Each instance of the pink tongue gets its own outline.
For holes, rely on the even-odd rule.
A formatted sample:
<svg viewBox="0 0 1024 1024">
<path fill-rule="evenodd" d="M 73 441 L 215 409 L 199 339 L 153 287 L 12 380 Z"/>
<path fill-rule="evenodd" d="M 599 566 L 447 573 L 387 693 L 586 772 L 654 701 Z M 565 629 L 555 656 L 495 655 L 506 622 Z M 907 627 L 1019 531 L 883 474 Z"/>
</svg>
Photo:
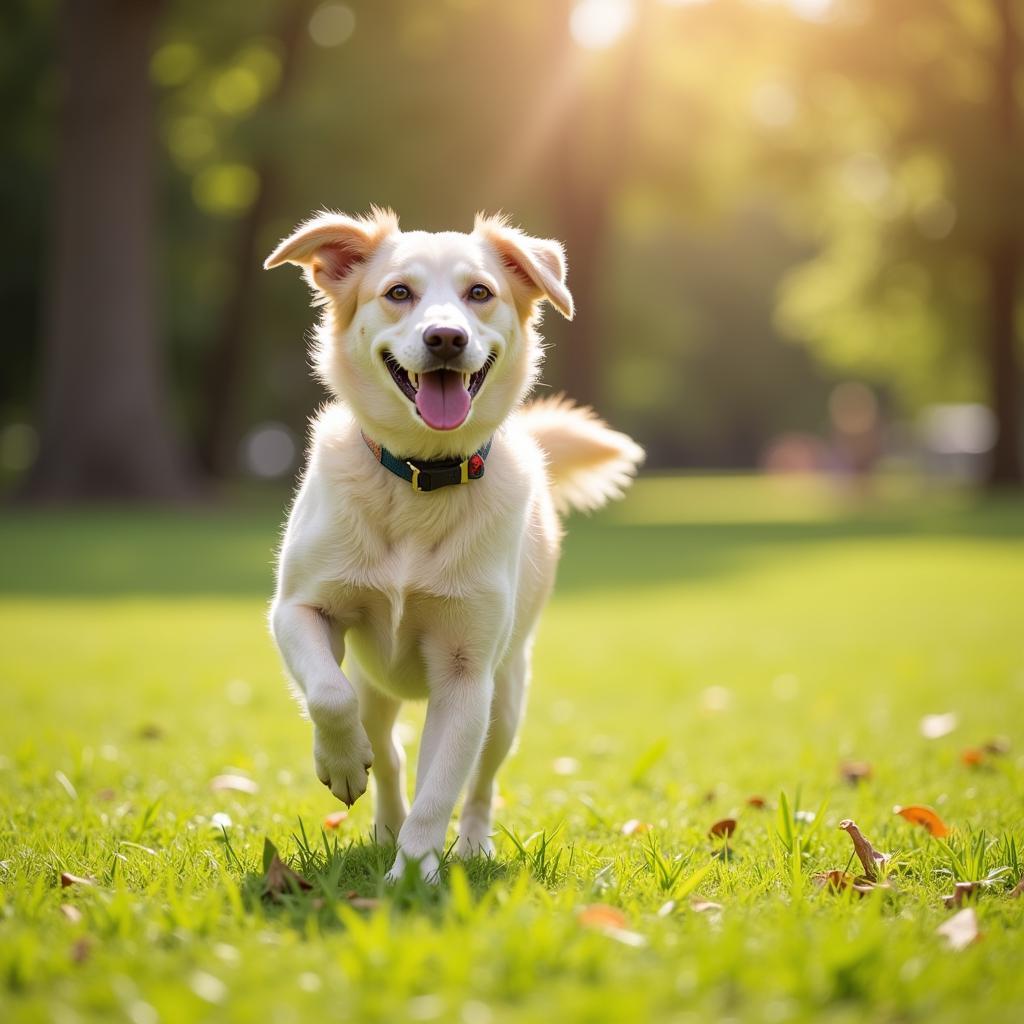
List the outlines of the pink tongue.
<svg viewBox="0 0 1024 1024">
<path fill-rule="evenodd" d="M 431 428 L 439 430 L 450 430 L 459 427 L 468 416 L 471 403 L 470 395 L 462 383 L 462 374 L 454 371 L 438 370 L 421 374 L 419 380 L 419 387 L 416 394 L 416 406 L 422 418 Z"/>
</svg>

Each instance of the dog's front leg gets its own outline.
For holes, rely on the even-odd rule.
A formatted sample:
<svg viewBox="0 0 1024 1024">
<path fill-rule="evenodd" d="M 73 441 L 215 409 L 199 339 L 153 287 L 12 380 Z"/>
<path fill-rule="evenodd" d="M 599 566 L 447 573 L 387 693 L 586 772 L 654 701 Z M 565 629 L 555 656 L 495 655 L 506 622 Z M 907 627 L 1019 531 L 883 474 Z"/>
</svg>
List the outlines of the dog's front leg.
<svg viewBox="0 0 1024 1024">
<path fill-rule="evenodd" d="M 273 635 L 291 676 L 305 696 L 307 709 L 314 726 L 314 761 L 317 777 L 341 800 L 349 806 L 365 792 L 373 759 L 371 746 L 361 722 L 357 694 L 339 666 L 343 655 L 343 641 L 328 618 L 318 609 L 295 602 L 281 601 L 274 606 L 271 618 Z"/>
<path fill-rule="evenodd" d="M 449 670 L 432 682 L 422 741 L 422 751 L 430 756 L 420 758 L 420 774 L 411 811 L 399 833 L 397 858 L 388 876 L 388 881 L 395 882 L 402 876 L 411 862 L 416 862 L 423 877 L 435 881 L 445 843 L 446 831 L 456 803 L 478 758 L 487 731 L 493 688 L 493 678 L 490 672 L 468 672 L 454 663 Z"/>
</svg>

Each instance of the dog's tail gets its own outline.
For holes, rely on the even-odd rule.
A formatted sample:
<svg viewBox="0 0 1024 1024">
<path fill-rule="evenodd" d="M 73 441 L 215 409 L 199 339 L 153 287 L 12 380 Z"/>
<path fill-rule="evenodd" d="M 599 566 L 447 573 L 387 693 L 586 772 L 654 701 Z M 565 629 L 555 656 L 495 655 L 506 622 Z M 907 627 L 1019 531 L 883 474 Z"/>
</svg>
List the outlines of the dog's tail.
<svg viewBox="0 0 1024 1024">
<path fill-rule="evenodd" d="M 644 457 L 644 450 L 624 434 L 611 429 L 588 407 L 579 407 L 563 395 L 530 402 L 521 413 L 524 426 L 546 453 L 555 506 L 561 514 L 573 509 L 584 511 L 595 509 L 621 494 L 630 483 Z"/>
</svg>

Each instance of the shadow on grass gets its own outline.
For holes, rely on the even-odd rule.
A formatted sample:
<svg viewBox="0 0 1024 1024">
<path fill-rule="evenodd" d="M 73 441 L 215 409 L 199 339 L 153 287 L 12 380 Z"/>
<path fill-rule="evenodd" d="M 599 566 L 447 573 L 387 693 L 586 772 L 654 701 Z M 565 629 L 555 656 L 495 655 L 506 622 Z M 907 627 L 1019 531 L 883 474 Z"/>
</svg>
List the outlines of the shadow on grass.
<svg viewBox="0 0 1024 1024">
<path fill-rule="evenodd" d="M 439 921 L 453 900 L 452 872 L 457 870 L 473 898 L 480 899 L 496 885 L 523 870 L 518 858 L 506 860 L 481 856 L 457 861 L 446 855 L 437 883 L 429 883 L 412 870 L 396 885 L 390 885 L 384 880 L 396 856 L 394 843 L 378 844 L 368 837 L 344 842 L 323 834 L 320 843 L 315 847 L 301 830 L 293 836 L 298 848 L 288 865 L 309 886 L 308 890 L 296 880 L 285 881 L 279 892 L 268 893 L 266 873 L 235 863 L 245 871 L 239 884 L 245 906 L 305 933 L 313 922 L 320 931 L 346 928 L 346 911 L 367 912 L 384 906 L 391 912 L 413 913 Z"/>
</svg>

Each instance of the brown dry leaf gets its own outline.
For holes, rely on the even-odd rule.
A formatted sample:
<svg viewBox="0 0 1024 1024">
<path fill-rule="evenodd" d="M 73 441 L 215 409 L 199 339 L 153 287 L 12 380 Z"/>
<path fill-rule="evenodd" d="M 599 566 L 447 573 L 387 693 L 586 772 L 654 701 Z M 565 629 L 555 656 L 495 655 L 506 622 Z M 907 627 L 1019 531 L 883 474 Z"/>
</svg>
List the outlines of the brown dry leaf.
<svg viewBox="0 0 1024 1024">
<path fill-rule="evenodd" d="M 581 909 L 577 914 L 577 922 L 584 927 L 600 930 L 614 929 L 619 930 L 627 928 L 628 920 L 623 912 L 617 908 L 604 904 L 592 904 Z"/>
<path fill-rule="evenodd" d="M 71 904 L 62 904 L 60 910 L 63 916 L 72 923 L 80 923 L 83 916 L 80 910 L 75 906 Z"/>
<path fill-rule="evenodd" d="M 623 835 L 643 834 L 651 831 L 653 827 L 652 824 L 635 819 L 630 819 L 623 824 L 621 830 Z"/>
<path fill-rule="evenodd" d="M 730 818 L 726 818 L 715 822 L 710 828 L 708 833 L 710 837 L 723 838 L 727 838 L 732 836 L 736 829 L 737 825 L 736 819 Z"/>
<path fill-rule="evenodd" d="M 938 927 L 935 932 L 945 939 L 949 948 L 955 951 L 962 950 L 980 938 L 976 913 L 973 908 L 966 908 L 961 910 Z"/>
<path fill-rule="evenodd" d="M 986 760 L 986 752 L 983 748 L 973 747 L 962 750 L 960 757 L 962 763 L 970 767 L 977 767 L 983 765 Z"/>
<path fill-rule="evenodd" d="M 941 838 L 951 835 L 951 830 L 942 820 L 935 811 L 928 807 L 921 805 L 912 805 L 904 807 L 898 806 L 894 807 L 894 812 L 912 823 L 923 827 L 934 837 Z"/>
<path fill-rule="evenodd" d="M 230 791 L 254 794 L 258 791 L 259 787 L 257 783 L 248 777 L 237 774 L 221 774 L 213 778 L 209 784 L 212 791 Z"/>
<path fill-rule="evenodd" d="M 856 853 L 862 864 L 866 878 L 873 883 L 877 880 L 877 865 L 890 859 L 890 855 L 875 850 L 870 842 L 860 831 L 853 819 L 845 819 L 839 823 L 839 828 L 849 834 L 854 846 Z"/>
<path fill-rule="evenodd" d="M 74 886 L 94 886 L 95 882 L 91 879 L 65 872 L 60 875 L 61 888 L 66 888 Z"/>
<path fill-rule="evenodd" d="M 275 849 L 265 874 L 263 896 L 272 900 L 278 899 L 282 894 L 313 890 L 313 884 L 289 867 L 282 861 Z"/>
<path fill-rule="evenodd" d="M 81 964 L 85 962 L 91 954 L 92 948 L 92 943 L 90 939 L 82 935 L 72 944 L 70 956 L 73 962 L 77 964 Z"/>
<path fill-rule="evenodd" d="M 339 828 L 342 823 L 348 818 L 348 811 L 344 810 L 337 810 L 326 815 L 323 822 L 324 827 L 333 830 Z"/>
<path fill-rule="evenodd" d="M 947 896 L 943 897 L 944 905 L 950 909 L 962 906 L 964 902 L 969 900 L 979 894 L 981 890 L 985 887 L 986 883 L 982 882 L 956 882 L 954 888 L 954 892 Z"/>
<path fill-rule="evenodd" d="M 836 892 L 840 892 L 853 885 L 856 878 L 848 872 L 838 869 L 834 869 L 827 872 L 816 873 L 813 877 L 813 881 L 821 887 Z"/>
<path fill-rule="evenodd" d="M 852 785 L 858 784 L 871 778 L 873 773 L 872 765 L 866 761 L 851 760 L 843 762 L 840 766 L 840 776 L 846 782 Z"/>
<path fill-rule="evenodd" d="M 747 805 L 756 809 L 764 809 L 767 805 L 767 801 L 763 796 L 757 795 L 749 796 L 746 801 Z"/>
<path fill-rule="evenodd" d="M 1024 876 L 1022 876 L 1018 883 L 1010 893 L 1010 898 L 1016 899 L 1024 897 Z"/>
</svg>

